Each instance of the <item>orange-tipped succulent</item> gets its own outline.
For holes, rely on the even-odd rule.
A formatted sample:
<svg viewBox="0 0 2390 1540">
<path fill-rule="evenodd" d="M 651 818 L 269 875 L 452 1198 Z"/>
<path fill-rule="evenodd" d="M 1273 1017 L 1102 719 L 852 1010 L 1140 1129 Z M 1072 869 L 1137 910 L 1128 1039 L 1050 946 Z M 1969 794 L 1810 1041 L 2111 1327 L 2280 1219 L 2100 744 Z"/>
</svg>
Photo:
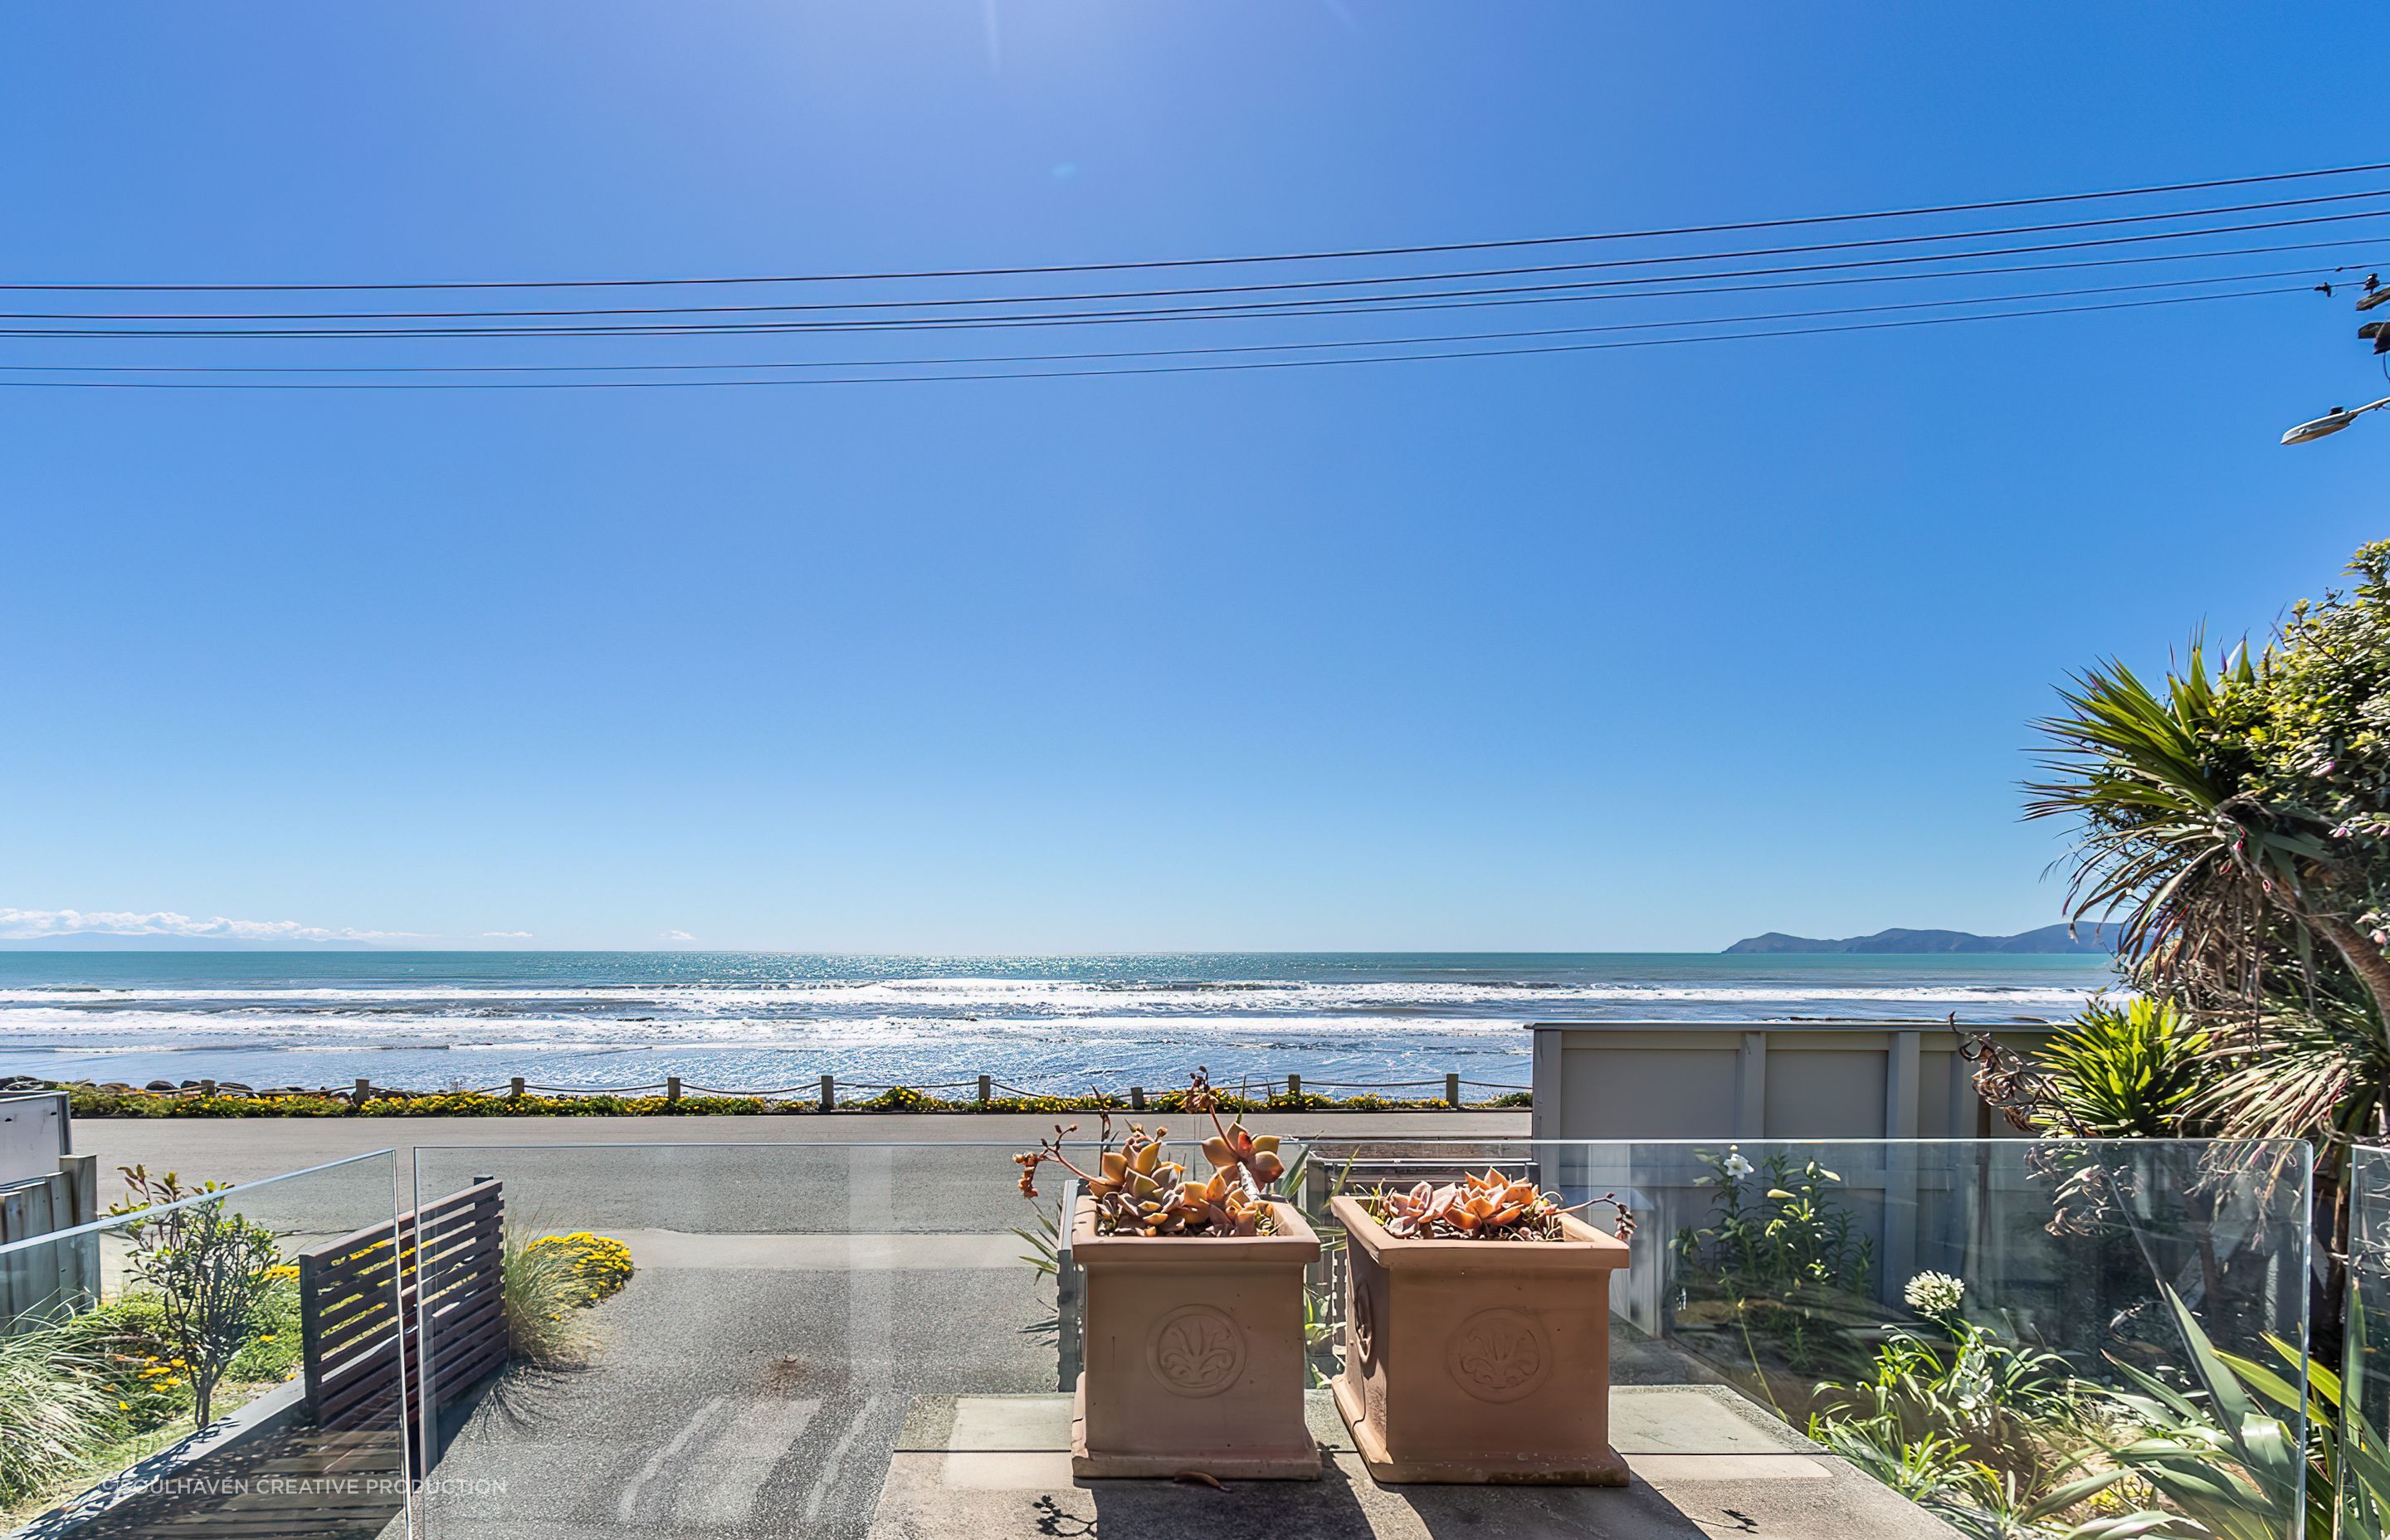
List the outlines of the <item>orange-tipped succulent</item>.
<svg viewBox="0 0 2390 1540">
<path fill-rule="evenodd" d="M 1207 1178 L 1190 1178 L 1182 1163 L 1165 1159 L 1165 1127 L 1149 1132 L 1133 1123 L 1119 1149 L 1112 1149 L 1110 1114 L 1103 1115 L 1099 1156 L 1093 1171 L 1081 1169 L 1062 1151 L 1063 1141 L 1077 1126 L 1057 1126 L 1054 1136 L 1013 1159 L 1022 1166 L 1021 1187 L 1025 1196 L 1035 1198 L 1034 1174 L 1039 1165 L 1051 1160 L 1079 1178 L 1095 1202 L 1099 1233 L 1158 1236 L 1250 1236 L 1270 1232 L 1274 1223 L 1266 1190 L 1285 1170 L 1275 1136 L 1251 1136 L 1240 1123 L 1222 1125 L 1204 1072 L 1197 1070 L 1187 1099 L 1190 1110 L 1210 1115 L 1217 1132 L 1201 1147 L 1213 1171 Z"/>
<path fill-rule="evenodd" d="M 1466 1174 L 1460 1181 L 1438 1186 L 1423 1181 L 1407 1191 L 1379 1189 L 1368 1202 L 1372 1216 L 1395 1238 L 1514 1240 L 1562 1239 L 1561 1214 L 1571 1212 L 1558 1198 L 1526 1180 L 1513 1179 L 1490 1167 L 1483 1175 Z M 1615 1232 L 1622 1240 L 1633 1236 L 1636 1222 L 1613 1193 L 1587 1203 L 1607 1203 L 1616 1213 Z"/>
</svg>

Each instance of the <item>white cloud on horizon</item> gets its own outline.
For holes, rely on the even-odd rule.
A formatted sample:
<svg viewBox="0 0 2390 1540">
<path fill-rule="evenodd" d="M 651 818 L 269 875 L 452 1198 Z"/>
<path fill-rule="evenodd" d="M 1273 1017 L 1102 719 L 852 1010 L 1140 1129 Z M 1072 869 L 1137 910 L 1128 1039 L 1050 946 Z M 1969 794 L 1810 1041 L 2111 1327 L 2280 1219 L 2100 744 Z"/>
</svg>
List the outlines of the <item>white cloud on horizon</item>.
<svg viewBox="0 0 2390 1540">
<path fill-rule="evenodd" d="M 312 926 L 290 920 L 247 920 L 218 917 L 201 918 L 169 911 L 142 913 L 120 911 L 35 910 L 0 907 L 0 940 L 38 940 L 83 934 L 95 934 L 250 941 L 382 941 L 420 939 L 420 933 Z"/>
<path fill-rule="evenodd" d="M 659 940 L 668 942 L 693 942 L 696 938 L 687 931 L 677 930 L 667 930 L 659 936 Z"/>
<path fill-rule="evenodd" d="M 479 933 L 482 939 L 499 939 L 520 940 L 533 939 L 533 933 L 525 930 L 493 930 Z"/>
</svg>

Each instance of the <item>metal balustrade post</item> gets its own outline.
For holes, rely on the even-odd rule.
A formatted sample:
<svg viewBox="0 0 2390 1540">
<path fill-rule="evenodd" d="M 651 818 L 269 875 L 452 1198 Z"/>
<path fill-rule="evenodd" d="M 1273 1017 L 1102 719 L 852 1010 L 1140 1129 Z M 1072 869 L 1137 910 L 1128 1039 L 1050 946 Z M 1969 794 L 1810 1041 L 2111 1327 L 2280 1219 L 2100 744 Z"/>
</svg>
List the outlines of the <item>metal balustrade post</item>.
<svg viewBox="0 0 2390 1540">
<path fill-rule="evenodd" d="M 1084 1277 L 1073 1257 L 1073 1234 L 1079 1184 L 1076 1178 L 1068 1178 L 1062 1187 L 1056 1238 L 1056 1301 L 1058 1329 L 1058 1389 L 1066 1392 L 1074 1390 L 1084 1367 L 1083 1315 L 1084 1308 Z"/>
</svg>

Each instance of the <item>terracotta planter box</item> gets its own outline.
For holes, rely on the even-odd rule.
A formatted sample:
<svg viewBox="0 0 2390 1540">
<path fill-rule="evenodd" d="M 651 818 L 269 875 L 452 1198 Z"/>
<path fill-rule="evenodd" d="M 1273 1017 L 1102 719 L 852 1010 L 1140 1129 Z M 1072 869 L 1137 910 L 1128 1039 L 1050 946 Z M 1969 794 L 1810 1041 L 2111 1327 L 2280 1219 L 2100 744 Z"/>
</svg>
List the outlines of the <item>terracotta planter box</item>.
<svg viewBox="0 0 2390 1540">
<path fill-rule="evenodd" d="M 1370 1474 L 1381 1482 L 1625 1484 L 1627 1470 L 1608 1442 L 1610 1274 L 1628 1263 L 1626 1244 L 1566 1215 L 1564 1241 L 1518 1242 L 1394 1238 L 1354 1197 L 1338 1196 L 1330 1210 L 1349 1234 L 1343 1369 L 1334 1384 L 1334 1399 Z"/>
<path fill-rule="evenodd" d="M 1317 1479 L 1322 1469 L 1317 1445 L 1305 1425 L 1303 1394 L 1306 1380 L 1304 1312 L 1304 1270 L 1321 1253 L 1317 1233 L 1291 1205 L 1275 1202 L 1278 1233 L 1250 1238 L 1157 1238 L 1097 1235 L 1092 1199 L 1082 1198 L 1073 1216 L 1071 1249 L 1085 1276 L 1084 1370 L 1075 1388 L 1073 1472 L 1081 1478 L 1169 1477 L 1195 1469 L 1224 1479 Z"/>
</svg>

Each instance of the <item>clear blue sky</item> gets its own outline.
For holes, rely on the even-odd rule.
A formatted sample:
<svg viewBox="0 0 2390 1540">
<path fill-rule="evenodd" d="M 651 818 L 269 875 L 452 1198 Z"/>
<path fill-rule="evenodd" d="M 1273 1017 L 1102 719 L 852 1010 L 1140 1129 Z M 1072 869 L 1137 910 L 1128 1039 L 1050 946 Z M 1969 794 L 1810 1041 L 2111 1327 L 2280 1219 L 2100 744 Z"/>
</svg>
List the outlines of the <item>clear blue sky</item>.
<svg viewBox="0 0 2390 1540">
<path fill-rule="evenodd" d="M 643 946 L 672 931 L 714 945 L 925 951 L 1229 948 L 1708 949 L 1763 928 L 1839 934 L 1905 923 L 2007 931 L 2059 918 L 2051 832 L 2015 821 L 2034 718 L 2064 672 L 2109 651 L 2152 665 L 2193 625 L 2259 627 L 2377 534 L 2390 423 L 2295 451 L 2274 444 L 2290 421 L 2383 392 L 2345 304 L 2286 299 L 1975 327 L 1402 367 L 841 390 L 357 394 L 5 391 L 0 423 L 0 910 L 161 911 L 484 944 Z M 1501 6 L 1322 3 L 512 4 L 13 8 L 0 23 L 0 275 L 18 281 L 552 276 L 1031 263 L 1480 238 L 1996 198 L 2384 159 L 2389 116 L 2347 23 L 2207 8 Z"/>
</svg>

